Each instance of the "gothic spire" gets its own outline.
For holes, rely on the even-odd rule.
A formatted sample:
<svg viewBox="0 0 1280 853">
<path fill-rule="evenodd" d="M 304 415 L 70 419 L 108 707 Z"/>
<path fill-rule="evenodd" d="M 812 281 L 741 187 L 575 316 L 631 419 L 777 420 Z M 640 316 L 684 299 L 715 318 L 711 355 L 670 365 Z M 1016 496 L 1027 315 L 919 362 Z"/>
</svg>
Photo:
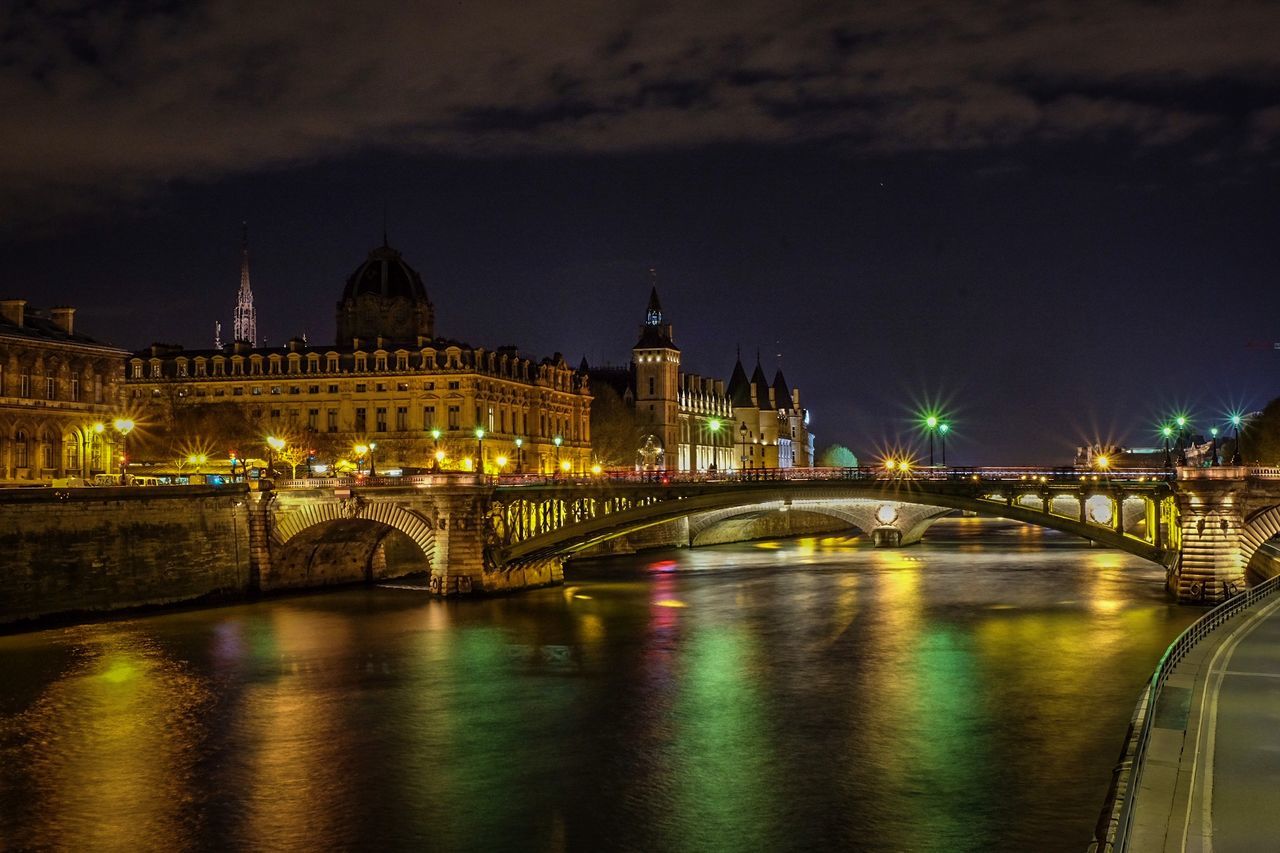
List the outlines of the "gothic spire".
<svg viewBox="0 0 1280 853">
<path fill-rule="evenodd" d="M 247 238 L 247 222 L 242 222 L 242 255 L 240 285 L 233 317 L 233 337 L 236 342 L 244 341 L 255 347 L 257 346 L 256 314 L 250 282 L 249 267 L 249 254 Z"/>
</svg>

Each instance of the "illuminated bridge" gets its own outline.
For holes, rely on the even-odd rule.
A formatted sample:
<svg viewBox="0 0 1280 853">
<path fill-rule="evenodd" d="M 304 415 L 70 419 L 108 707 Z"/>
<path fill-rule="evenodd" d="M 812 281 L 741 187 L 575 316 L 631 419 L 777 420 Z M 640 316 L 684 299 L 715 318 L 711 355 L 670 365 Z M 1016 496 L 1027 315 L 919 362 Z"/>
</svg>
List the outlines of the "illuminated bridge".
<svg viewBox="0 0 1280 853">
<path fill-rule="evenodd" d="M 876 545 L 899 547 L 918 541 L 932 521 L 956 510 L 1001 517 L 1058 530 L 1161 563 L 1179 600 L 1221 600 L 1244 587 L 1245 572 L 1260 545 L 1280 532 L 1280 470 L 1220 467 L 1092 472 L 1045 468 L 929 468 L 903 473 L 872 469 L 778 469 L 734 475 L 613 473 L 588 477 L 505 476 L 478 481 L 474 475 L 444 474 L 394 478 L 288 480 L 266 485 L 252 495 L 258 534 L 253 552 L 265 589 L 427 572 L 431 591 L 444 594 L 513 590 L 561 581 L 563 561 L 576 552 L 660 525 L 677 524 L 682 544 L 696 545 L 717 526 L 794 511 L 820 515 L 867 533 Z"/>
</svg>

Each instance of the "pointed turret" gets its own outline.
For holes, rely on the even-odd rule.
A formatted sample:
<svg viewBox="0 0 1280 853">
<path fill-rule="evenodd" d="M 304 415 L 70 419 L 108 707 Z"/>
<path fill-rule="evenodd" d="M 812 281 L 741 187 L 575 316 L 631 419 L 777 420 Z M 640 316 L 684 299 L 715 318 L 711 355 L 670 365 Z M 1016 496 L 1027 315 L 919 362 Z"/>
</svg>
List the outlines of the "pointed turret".
<svg viewBox="0 0 1280 853">
<path fill-rule="evenodd" d="M 578 373 L 585 375 L 589 373 L 589 367 L 587 358 L 584 354 L 578 367 Z"/>
<path fill-rule="evenodd" d="M 725 393 L 729 398 L 734 408 L 747 408 L 753 406 L 751 387 L 739 354 Z"/>
<path fill-rule="evenodd" d="M 678 347 L 674 344 L 671 324 L 664 322 L 663 314 L 655 283 L 652 287 L 645 316 L 645 321 L 641 328 L 639 340 L 633 349 L 646 348 L 663 348 L 678 351 Z"/>
<path fill-rule="evenodd" d="M 756 405 L 761 410 L 774 408 L 770 394 L 770 387 L 760 361 L 759 353 L 757 353 L 757 363 L 751 378 L 752 389 L 755 395 Z"/>
<path fill-rule="evenodd" d="M 772 388 L 774 396 L 775 406 L 780 409 L 788 409 L 792 408 L 792 399 L 790 390 L 780 368 L 778 368 L 772 384 Z"/>
</svg>

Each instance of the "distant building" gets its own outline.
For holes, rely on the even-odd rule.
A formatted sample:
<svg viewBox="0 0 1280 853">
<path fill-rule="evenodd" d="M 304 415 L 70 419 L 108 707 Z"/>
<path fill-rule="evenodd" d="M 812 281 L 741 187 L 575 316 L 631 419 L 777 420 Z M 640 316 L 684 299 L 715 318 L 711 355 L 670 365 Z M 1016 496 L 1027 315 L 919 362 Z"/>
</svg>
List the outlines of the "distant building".
<svg viewBox="0 0 1280 853">
<path fill-rule="evenodd" d="M 800 405 L 800 392 L 789 388 L 780 368 L 769 383 L 758 360 L 752 379 L 748 380 L 739 356 L 727 387 L 723 380 L 680 372 L 681 352 L 674 341 L 672 325 L 666 322 L 655 285 L 651 293 L 629 367 L 580 367 L 593 381 L 610 385 L 634 411 L 646 431 L 637 450 L 637 466 L 683 471 L 696 471 L 799 467 L 814 466 L 814 437 L 809 430 L 809 412 Z"/>
<path fill-rule="evenodd" d="M 119 417 L 126 351 L 105 344 L 75 330 L 75 308 L 55 307 L 46 312 L 30 309 L 25 299 L 0 300 L 0 482 L 9 485 L 47 484 L 71 478 L 90 479 L 98 475 L 113 476 L 118 473 L 119 457 L 115 449 L 124 442 L 111 424 Z"/>
<path fill-rule="evenodd" d="M 400 467 L 430 468 L 437 450 L 445 452 L 444 467 L 470 469 L 480 448 L 474 432 L 484 429 L 484 464 L 487 471 L 508 470 L 551 471 L 564 462 L 576 472 L 589 465 L 589 394 L 586 383 L 560 356 L 534 361 L 511 347 L 487 349 L 435 336 L 434 311 L 420 276 L 392 246 L 374 248 L 347 279 L 336 308 L 335 343 L 317 347 L 298 337 L 279 347 L 255 347 L 242 340 L 219 350 L 189 350 L 160 343 L 131 356 L 127 377 L 130 398 L 151 408 L 150 417 L 161 420 L 184 407 L 205 404 L 236 405 L 257 428 L 263 442 L 268 434 L 305 446 L 327 448 L 318 456 L 351 458 L 355 445 L 375 445 L 378 470 Z M 266 458 L 265 447 L 237 448 L 242 458 Z"/>
</svg>

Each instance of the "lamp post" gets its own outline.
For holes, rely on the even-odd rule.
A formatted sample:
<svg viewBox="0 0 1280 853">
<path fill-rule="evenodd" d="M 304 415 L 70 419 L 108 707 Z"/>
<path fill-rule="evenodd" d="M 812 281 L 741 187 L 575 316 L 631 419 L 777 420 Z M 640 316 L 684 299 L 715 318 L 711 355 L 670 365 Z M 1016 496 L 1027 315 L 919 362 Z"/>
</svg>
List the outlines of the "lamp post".
<svg viewBox="0 0 1280 853">
<path fill-rule="evenodd" d="M 721 420 L 713 418 L 708 423 L 708 428 L 711 435 L 711 459 L 707 467 L 707 471 L 711 473 L 715 473 L 717 466 L 716 462 L 717 454 L 718 436 L 722 426 Z"/>
<path fill-rule="evenodd" d="M 433 473 L 438 473 L 441 469 L 441 463 L 443 458 L 443 454 L 440 450 L 439 443 L 441 432 L 438 428 L 433 428 L 430 432 L 434 442 L 433 451 L 433 463 L 432 467 Z"/>
<path fill-rule="evenodd" d="M 1173 467 L 1170 452 L 1170 439 L 1173 432 L 1172 427 L 1167 424 L 1161 427 L 1160 432 L 1163 438 L 1164 446 L 1164 467 L 1168 469 Z"/>
<path fill-rule="evenodd" d="M 938 430 L 941 443 L 941 448 L 942 464 L 944 468 L 947 466 L 946 455 L 946 438 L 950 429 L 949 423 L 943 422 L 938 425 Z"/>
<path fill-rule="evenodd" d="M 1212 448 L 1211 465 L 1213 467 L 1218 467 L 1220 463 L 1219 459 L 1218 450 L 1217 439 L 1219 431 L 1218 427 L 1215 426 L 1210 428 L 1211 436 L 1211 444 Z"/>
<path fill-rule="evenodd" d="M 747 458 L 746 441 L 748 432 L 748 428 L 744 421 L 740 424 L 741 452 L 741 461 L 740 474 L 744 475 L 747 467 Z"/>
<path fill-rule="evenodd" d="M 519 474 L 523 473 L 522 454 L 523 438 L 519 437 L 514 438 L 514 443 L 516 450 L 516 473 Z"/>
<path fill-rule="evenodd" d="M 483 441 L 485 431 L 482 427 L 476 426 L 474 433 L 477 439 L 477 482 L 483 482 L 484 476 L 484 464 Z"/>
<path fill-rule="evenodd" d="M 563 440 L 562 436 L 558 435 L 553 438 L 553 443 L 556 449 L 556 467 L 555 476 L 559 476 L 561 467 L 560 460 L 560 450 Z"/>
<path fill-rule="evenodd" d="M 934 458 L 934 435 L 939 423 L 939 419 L 934 415 L 927 415 L 925 423 L 929 439 L 929 447 L 930 467 L 933 467 L 935 463 Z"/>
<path fill-rule="evenodd" d="M 127 442 L 127 438 L 129 434 L 135 427 L 135 423 L 130 419 L 116 418 L 112 424 L 121 437 L 120 470 L 121 481 L 123 485 L 128 485 L 127 472 L 128 459 Z"/>
<path fill-rule="evenodd" d="M 1177 434 L 1178 465 L 1182 466 L 1187 466 L 1187 461 L 1185 452 L 1186 442 L 1186 436 L 1187 418 L 1182 415 L 1178 415 L 1175 420 L 1178 429 Z"/>
<path fill-rule="evenodd" d="M 1231 414 L 1230 421 L 1235 431 L 1235 445 L 1230 465 L 1237 466 L 1242 465 L 1241 439 L 1241 433 L 1242 417 L 1238 414 Z"/>
<path fill-rule="evenodd" d="M 274 478 L 274 454 L 280 452 L 284 448 L 286 443 L 283 439 L 276 436 L 267 436 L 265 440 L 269 449 L 268 458 L 267 474 L 269 478 Z"/>
<path fill-rule="evenodd" d="M 370 477 L 376 477 L 376 450 L 378 446 L 376 442 L 370 442 L 369 445 L 370 473 Z"/>
<path fill-rule="evenodd" d="M 353 451 L 356 456 L 357 472 L 358 476 L 363 474 L 363 464 L 365 456 L 369 453 L 370 449 L 369 445 L 361 443 L 354 446 Z"/>
</svg>

